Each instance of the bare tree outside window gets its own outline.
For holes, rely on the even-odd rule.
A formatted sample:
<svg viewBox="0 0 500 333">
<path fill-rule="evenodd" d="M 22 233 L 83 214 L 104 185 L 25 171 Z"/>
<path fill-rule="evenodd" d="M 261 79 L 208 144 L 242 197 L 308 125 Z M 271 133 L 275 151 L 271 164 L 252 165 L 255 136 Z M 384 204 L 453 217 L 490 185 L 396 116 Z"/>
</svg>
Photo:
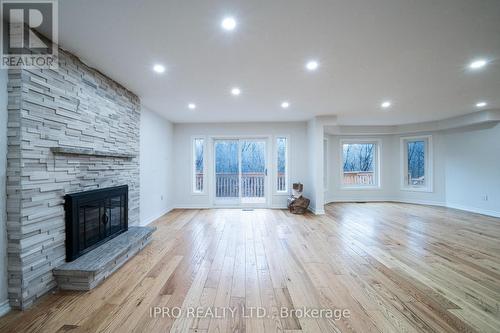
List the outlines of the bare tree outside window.
<svg viewBox="0 0 500 333">
<path fill-rule="evenodd" d="M 407 185 L 412 186 L 425 186 L 425 148 L 426 144 L 425 141 L 420 140 L 418 141 L 408 141 L 407 144 Z"/>
<path fill-rule="evenodd" d="M 241 198 L 241 203 L 265 203 L 265 188 L 267 171 L 266 168 L 266 141 L 262 139 L 217 139 L 214 146 L 215 152 L 215 191 L 216 197 L 224 200 Z"/>
<path fill-rule="evenodd" d="M 194 192 L 203 192 L 204 178 L 204 139 L 200 138 L 196 138 L 194 141 L 194 148 L 193 146 L 194 152 Z"/>
<path fill-rule="evenodd" d="M 376 151 L 376 143 L 349 143 L 342 145 L 343 153 L 343 185 L 375 185 L 376 180 L 375 175 L 375 165 L 376 161 L 375 157 Z"/>
<path fill-rule="evenodd" d="M 276 142 L 277 148 L 277 192 L 286 192 L 287 190 L 287 137 L 279 137 Z"/>
</svg>

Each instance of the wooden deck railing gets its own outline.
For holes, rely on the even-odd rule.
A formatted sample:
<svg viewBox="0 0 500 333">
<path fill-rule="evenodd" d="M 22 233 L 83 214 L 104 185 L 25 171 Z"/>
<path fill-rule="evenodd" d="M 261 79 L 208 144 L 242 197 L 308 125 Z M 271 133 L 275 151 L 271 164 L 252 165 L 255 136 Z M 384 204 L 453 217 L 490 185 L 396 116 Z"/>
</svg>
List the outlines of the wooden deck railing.
<svg viewBox="0 0 500 333">
<path fill-rule="evenodd" d="M 204 174 L 202 173 L 196 173 L 195 182 L 195 190 L 199 192 L 202 192 L 203 190 L 203 184 Z"/>
<path fill-rule="evenodd" d="M 409 181 L 408 185 L 415 186 L 424 186 L 425 184 L 425 176 L 420 177 L 416 178 L 412 178 L 412 176 L 410 172 L 407 179 L 409 180 Z"/>
<path fill-rule="evenodd" d="M 239 179 L 238 174 L 226 173 L 216 174 L 216 197 L 222 198 L 227 197 L 239 197 Z"/>
<path fill-rule="evenodd" d="M 243 173 L 241 177 L 241 197 L 264 197 L 265 193 L 264 191 L 265 187 L 265 173 Z M 220 173 L 216 175 L 216 197 L 239 197 L 239 175 L 234 173 Z"/>
<path fill-rule="evenodd" d="M 241 193 L 242 197 L 256 197 L 260 198 L 265 196 L 265 173 L 244 173 L 241 177 Z"/>
<path fill-rule="evenodd" d="M 375 185 L 374 178 L 374 172 L 344 172 L 343 175 L 343 184 L 348 185 Z"/>
<path fill-rule="evenodd" d="M 241 176 L 241 197 L 265 197 L 265 173 L 243 173 Z M 216 197 L 237 197 L 240 195 L 239 190 L 239 178 L 238 174 L 232 173 L 218 173 L 216 176 Z M 284 174 L 278 174 L 277 183 L 277 191 L 286 191 L 286 179 Z"/>
<path fill-rule="evenodd" d="M 282 192 L 287 191 L 287 187 L 285 174 L 283 173 L 278 173 L 277 180 L 277 190 L 278 192 Z"/>
</svg>

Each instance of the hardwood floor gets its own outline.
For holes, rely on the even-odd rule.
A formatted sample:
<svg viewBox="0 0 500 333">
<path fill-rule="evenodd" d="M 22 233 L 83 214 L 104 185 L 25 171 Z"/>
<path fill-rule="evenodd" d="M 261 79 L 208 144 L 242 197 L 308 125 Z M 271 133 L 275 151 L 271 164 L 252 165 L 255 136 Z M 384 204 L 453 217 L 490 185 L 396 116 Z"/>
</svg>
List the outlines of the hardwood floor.
<svg viewBox="0 0 500 333">
<path fill-rule="evenodd" d="M 158 227 L 152 243 L 96 289 L 87 293 L 57 292 L 45 297 L 27 312 L 14 311 L 0 319 L 0 332 L 323 332 L 500 332 L 500 219 L 440 208 L 390 203 L 368 204 L 331 204 L 326 207 L 327 215 L 318 217 L 312 215 L 296 216 L 277 210 L 175 210 L 153 224 Z M 155 315 L 153 306 L 160 310 L 196 307 L 213 310 L 238 309 L 234 315 L 223 318 L 194 318 L 185 313 L 177 319 L 167 315 Z M 283 315 L 282 308 L 347 310 L 339 321 L 322 312 L 322 318 Z M 266 308 L 266 318 L 260 318 L 249 311 L 255 307 Z"/>
</svg>

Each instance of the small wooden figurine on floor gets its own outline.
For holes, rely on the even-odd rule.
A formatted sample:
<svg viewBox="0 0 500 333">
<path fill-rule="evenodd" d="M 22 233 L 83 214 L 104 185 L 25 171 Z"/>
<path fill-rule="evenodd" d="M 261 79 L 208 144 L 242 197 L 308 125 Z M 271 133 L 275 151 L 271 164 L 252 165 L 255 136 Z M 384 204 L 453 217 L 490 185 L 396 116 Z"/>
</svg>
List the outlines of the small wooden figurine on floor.
<svg viewBox="0 0 500 333">
<path fill-rule="evenodd" d="M 287 206 L 290 212 L 294 214 L 304 214 L 307 210 L 308 207 L 310 203 L 310 200 L 302 196 L 303 190 L 303 184 L 299 183 L 294 183 L 293 186 L 292 190 L 292 194 L 288 199 L 288 204 Z"/>
</svg>

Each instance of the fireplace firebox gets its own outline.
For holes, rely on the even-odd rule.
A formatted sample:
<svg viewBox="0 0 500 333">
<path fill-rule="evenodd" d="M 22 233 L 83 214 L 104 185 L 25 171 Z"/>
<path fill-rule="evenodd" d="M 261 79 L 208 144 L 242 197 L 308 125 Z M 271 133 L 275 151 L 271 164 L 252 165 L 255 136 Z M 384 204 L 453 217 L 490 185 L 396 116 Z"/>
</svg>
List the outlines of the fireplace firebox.
<svg viewBox="0 0 500 333">
<path fill-rule="evenodd" d="M 72 261 L 109 240 L 128 230 L 128 185 L 95 190 L 65 195 L 66 231 L 66 261 Z"/>
</svg>

